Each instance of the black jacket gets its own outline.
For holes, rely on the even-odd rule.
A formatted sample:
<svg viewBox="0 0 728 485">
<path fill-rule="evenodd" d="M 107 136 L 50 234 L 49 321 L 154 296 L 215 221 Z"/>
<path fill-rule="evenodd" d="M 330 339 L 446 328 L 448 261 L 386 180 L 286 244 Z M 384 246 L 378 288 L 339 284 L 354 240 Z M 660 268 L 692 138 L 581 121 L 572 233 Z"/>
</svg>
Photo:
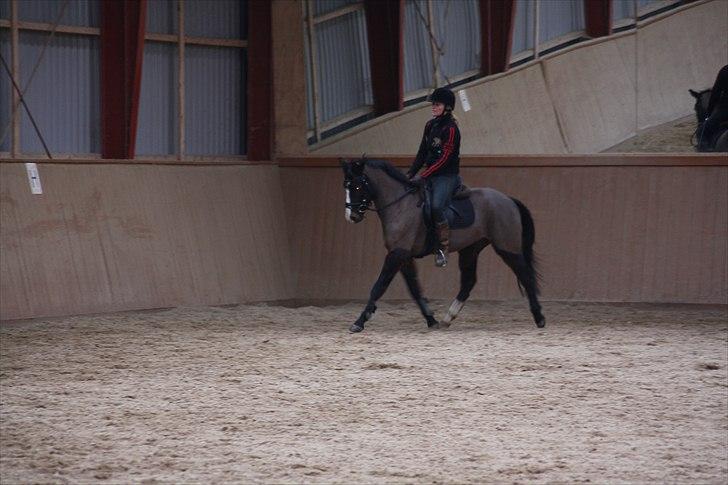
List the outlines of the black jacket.
<svg viewBox="0 0 728 485">
<path fill-rule="evenodd" d="M 432 175 L 443 174 L 459 174 L 459 166 L 460 133 L 457 124 L 449 113 L 439 117 L 429 120 L 425 127 L 422 140 L 415 160 L 408 173 L 413 177 L 425 164 L 426 168 L 420 176 L 426 178 Z"/>
<path fill-rule="evenodd" d="M 711 92 L 708 106 L 707 115 L 710 116 L 717 105 L 722 101 L 723 106 L 728 100 L 728 65 L 725 65 L 719 72 Z"/>
</svg>

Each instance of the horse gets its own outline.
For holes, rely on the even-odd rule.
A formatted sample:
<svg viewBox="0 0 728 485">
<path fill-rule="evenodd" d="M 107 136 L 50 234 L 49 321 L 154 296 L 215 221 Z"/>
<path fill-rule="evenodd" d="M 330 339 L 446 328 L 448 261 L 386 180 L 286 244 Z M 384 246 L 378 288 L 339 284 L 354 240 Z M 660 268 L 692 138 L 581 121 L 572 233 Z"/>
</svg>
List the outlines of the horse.
<svg viewBox="0 0 728 485">
<path fill-rule="evenodd" d="M 351 333 L 361 332 L 376 310 L 376 303 L 383 295 L 396 274 L 401 273 L 412 297 L 430 329 L 448 328 L 462 309 L 477 281 L 477 262 L 480 252 L 490 244 L 515 274 L 522 295 L 525 288 L 531 312 L 538 329 L 546 325 L 538 298 L 540 277 L 533 249 L 535 238 L 534 221 L 527 207 L 518 200 L 491 188 L 472 188 L 469 197 L 472 209 L 472 224 L 467 228 L 451 229 L 449 252 L 459 252 L 460 289 L 442 322 L 437 322 L 419 285 L 415 260 L 431 253 L 431 244 L 421 206 L 426 194 L 423 187 L 414 186 L 408 177 L 386 160 L 371 160 L 362 158 L 357 160 L 340 160 L 344 174 L 345 214 L 347 222 L 358 223 L 364 220 L 366 211 L 375 211 L 381 221 L 385 246 L 388 251 L 379 276 L 371 289 L 368 302 L 358 318 L 349 328 Z"/>
<path fill-rule="evenodd" d="M 712 89 L 708 89 L 700 91 L 695 91 L 689 88 L 689 92 L 695 99 L 695 103 L 694 108 L 697 120 L 697 127 L 693 136 L 694 139 L 693 144 L 696 148 L 699 146 L 699 139 L 702 135 L 704 123 L 709 114 L 707 113 L 708 105 Z M 711 148 L 711 151 L 720 152 L 728 152 L 728 124 L 723 123 L 713 136 L 708 144 Z"/>
</svg>

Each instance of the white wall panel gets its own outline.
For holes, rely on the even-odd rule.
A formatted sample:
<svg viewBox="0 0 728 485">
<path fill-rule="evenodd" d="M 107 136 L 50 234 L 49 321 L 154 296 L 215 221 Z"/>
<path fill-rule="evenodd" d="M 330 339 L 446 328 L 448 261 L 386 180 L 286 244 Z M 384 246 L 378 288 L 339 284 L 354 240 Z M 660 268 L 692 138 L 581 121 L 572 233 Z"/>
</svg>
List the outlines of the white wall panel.
<svg viewBox="0 0 728 485">
<path fill-rule="evenodd" d="M 136 146 L 136 152 L 138 156 L 149 155 L 175 155 L 178 151 L 178 119 L 177 84 L 178 80 L 177 69 L 177 45 L 173 44 L 147 41 L 144 48 L 144 53 Z"/>
<path fill-rule="evenodd" d="M 25 96 L 26 102 L 41 131 L 51 153 L 100 153 L 100 68 L 99 41 L 97 37 L 56 34 L 50 44 Z M 19 36 L 20 54 L 21 86 L 25 86 L 49 34 L 45 32 L 21 31 Z M 24 111 L 21 117 L 21 148 L 23 153 L 40 154 L 44 153 L 41 143 L 27 115 Z"/>
<path fill-rule="evenodd" d="M 228 48 L 188 45 L 185 51 L 185 127 L 186 153 L 190 155 L 241 155 L 245 153 L 245 89 L 246 83 L 244 67 L 245 63 L 245 52 L 236 48 Z"/>
<path fill-rule="evenodd" d="M 585 26 L 584 9 L 584 4 L 582 0 L 550 0 L 539 2 L 539 45 L 561 36 L 572 32 L 584 30 Z"/>
<path fill-rule="evenodd" d="M 12 83 L 4 68 L 0 72 L 0 131 L 0 152 L 6 152 L 10 151 L 11 141 L 11 128 L 9 125 L 11 115 L 12 95 Z M 0 32 L 0 53 L 9 65 L 10 63 L 10 35 L 8 30 L 2 29 Z"/>
<path fill-rule="evenodd" d="M 18 0 L 18 18 L 22 21 L 52 23 L 56 21 L 61 11 L 66 6 L 60 21 L 60 25 L 68 25 L 92 27 L 100 27 L 100 4 L 99 0 L 70 0 L 66 5 L 64 1 L 58 0 Z"/>
<path fill-rule="evenodd" d="M 436 37 L 443 52 L 440 62 L 441 71 L 444 76 L 451 79 L 454 77 L 470 71 L 480 69 L 480 51 L 481 41 L 479 4 L 477 0 L 462 0 L 453 2 L 433 2 L 433 15 L 436 20 Z"/>
<path fill-rule="evenodd" d="M 635 13 L 634 4 L 635 6 L 634 0 L 613 0 L 612 11 L 613 21 L 616 21 L 624 19 L 630 19 L 634 18 Z"/>
<path fill-rule="evenodd" d="M 360 10 L 316 25 L 315 29 L 318 61 L 318 79 L 322 118 L 324 122 L 358 108 L 373 104 L 367 34 L 364 12 Z"/>
<path fill-rule="evenodd" d="M 430 40 L 426 24 L 428 16 L 427 4 L 426 0 L 405 0 L 404 50 L 404 91 L 407 93 L 424 88 L 434 87 L 432 56 Z"/>
<path fill-rule="evenodd" d="M 351 4 L 359 3 L 362 0 L 309 0 L 312 2 L 313 12 L 314 16 L 318 16 L 326 14 L 334 11 Z"/>
<path fill-rule="evenodd" d="M 515 4 L 516 12 L 512 45 L 511 55 L 514 56 L 523 51 L 533 49 L 533 32 L 535 7 L 535 0 L 516 0 Z"/>
<path fill-rule="evenodd" d="M 146 28 L 147 32 L 170 34 L 176 34 L 178 30 L 177 0 L 147 0 L 147 7 Z"/>
<path fill-rule="evenodd" d="M 221 38 L 232 39 L 245 39 L 247 35 L 247 9 L 240 0 L 186 0 L 184 5 L 185 19 L 185 35 L 195 37 Z"/>
</svg>

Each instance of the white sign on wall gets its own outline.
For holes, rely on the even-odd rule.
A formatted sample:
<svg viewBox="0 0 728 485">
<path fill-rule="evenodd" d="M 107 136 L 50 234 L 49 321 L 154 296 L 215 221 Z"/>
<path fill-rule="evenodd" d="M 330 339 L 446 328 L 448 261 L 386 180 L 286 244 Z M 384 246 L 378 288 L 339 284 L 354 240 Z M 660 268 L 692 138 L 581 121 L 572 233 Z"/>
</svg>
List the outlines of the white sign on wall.
<svg viewBox="0 0 728 485">
<path fill-rule="evenodd" d="M 32 194 L 43 194 L 41 182 L 38 170 L 36 163 L 25 163 L 27 173 L 30 187 Z"/>
<path fill-rule="evenodd" d="M 471 108 L 471 106 L 468 99 L 466 91 L 463 89 L 458 92 L 462 107 L 465 112 L 469 111 Z"/>
</svg>

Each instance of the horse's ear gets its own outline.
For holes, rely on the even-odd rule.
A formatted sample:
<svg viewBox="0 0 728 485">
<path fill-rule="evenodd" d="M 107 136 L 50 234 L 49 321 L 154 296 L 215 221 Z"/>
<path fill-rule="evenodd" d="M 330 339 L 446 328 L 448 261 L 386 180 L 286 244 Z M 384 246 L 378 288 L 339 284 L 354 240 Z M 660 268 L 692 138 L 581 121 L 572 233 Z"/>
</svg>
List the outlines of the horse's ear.
<svg viewBox="0 0 728 485">
<path fill-rule="evenodd" d="M 689 89 L 689 93 L 696 99 L 700 97 L 700 94 L 697 92 L 691 89 Z"/>
</svg>

